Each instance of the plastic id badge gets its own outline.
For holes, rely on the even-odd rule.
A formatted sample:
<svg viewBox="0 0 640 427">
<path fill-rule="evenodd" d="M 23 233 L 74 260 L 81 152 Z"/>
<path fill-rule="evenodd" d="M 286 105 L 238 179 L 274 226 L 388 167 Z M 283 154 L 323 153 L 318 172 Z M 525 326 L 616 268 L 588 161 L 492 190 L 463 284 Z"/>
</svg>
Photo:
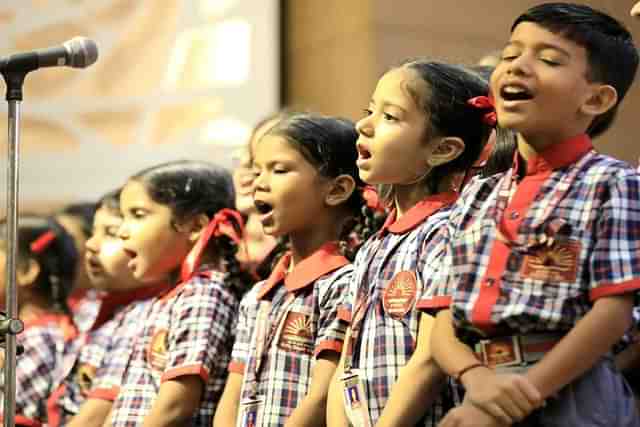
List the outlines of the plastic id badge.
<svg viewBox="0 0 640 427">
<path fill-rule="evenodd" d="M 369 416 L 366 396 L 364 393 L 364 386 L 360 375 L 359 370 L 352 370 L 343 374 L 340 379 L 342 385 L 344 406 L 346 415 L 352 427 L 371 427 L 369 420 Z"/>
<path fill-rule="evenodd" d="M 258 417 L 262 408 L 263 403 L 263 399 L 246 399 L 240 403 L 238 420 L 237 427 L 258 427 Z"/>
</svg>

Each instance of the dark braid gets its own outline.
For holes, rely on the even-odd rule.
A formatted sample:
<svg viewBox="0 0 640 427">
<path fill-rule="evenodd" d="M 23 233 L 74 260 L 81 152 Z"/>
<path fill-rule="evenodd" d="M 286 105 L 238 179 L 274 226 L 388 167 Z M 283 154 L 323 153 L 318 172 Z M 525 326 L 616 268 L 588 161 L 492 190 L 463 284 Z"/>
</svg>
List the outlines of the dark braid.
<svg viewBox="0 0 640 427">
<path fill-rule="evenodd" d="M 340 235 L 339 247 L 342 254 L 351 261 L 354 260 L 357 252 L 364 242 L 380 228 L 386 219 L 386 214 L 375 210 L 368 206 L 363 196 L 361 191 L 356 190 L 354 197 L 354 204 L 359 204 L 358 214 L 350 218 L 344 225 Z"/>
</svg>

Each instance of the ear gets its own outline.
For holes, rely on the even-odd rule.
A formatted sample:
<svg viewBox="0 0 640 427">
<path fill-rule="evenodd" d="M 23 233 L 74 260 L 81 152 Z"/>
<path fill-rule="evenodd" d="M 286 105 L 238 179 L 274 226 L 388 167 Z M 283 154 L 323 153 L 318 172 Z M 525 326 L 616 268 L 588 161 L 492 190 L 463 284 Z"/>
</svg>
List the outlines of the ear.
<svg viewBox="0 0 640 427">
<path fill-rule="evenodd" d="M 436 167 L 449 162 L 461 155 L 464 151 L 465 147 L 465 143 L 461 138 L 455 137 L 444 137 L 439 140 L 436 147 L 429 155 L 426 162 L 432 167 Z"/>
<path fill-rule="evenodd" d="M 26 264 L 16 270 L 16 279 L 18 286 L 23 287 L 28 287 L 32 285 L 36 280 L 40 274 L 41 268 L 38 262 L 34 259 L 30 258 Z"/>
<path fill-rule="evenodd" d="M 616 105 L 618 98 L 616 89 L 610 85 L 597 84 L 590 95 L 583 104 L 580 109 L 582 113 L 588 116 L 595 117 L 605 113 Z"/>
<path fill-rule="evenodd" d="M 328 190 L 325 194 L 325 203 L 330 206 L 337 206 L 349 199 L 355 189 L 356 185 L 354 178 L 351 175 L 343 174 L 331 180 L 329 184 Z"/>
<path fill-rule="evenodd" d="M 189 234 L 189 241 L 195 243 L 199 238 L 202 233 L 206 228 L 211 220 L 204 214 L 200 214 L 191 220 Z"/>
</svg>

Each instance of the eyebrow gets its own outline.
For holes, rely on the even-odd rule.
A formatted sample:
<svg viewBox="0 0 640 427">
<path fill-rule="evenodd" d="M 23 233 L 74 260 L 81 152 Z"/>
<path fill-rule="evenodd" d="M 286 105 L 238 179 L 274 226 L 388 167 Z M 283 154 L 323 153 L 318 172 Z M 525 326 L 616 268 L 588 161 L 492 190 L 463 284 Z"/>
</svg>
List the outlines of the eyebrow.
<svg viewBox="0 0 640 427">
<path fill-rule="evenodd" d="M 571 54 L 564 49 L 556 45 L 548 43 L 541 43 L 543 42 L 534 44 L 535 50 L 539 51 L 548 49 L 557 51 L 567 57 L 571 59 Z M 524 43 L 521 42 L 516 40 L 515 41 L 511 41 L 505 44 L 504 48 L 509 46 L 514 45 L 518 47 L 524 47 Z"/>
<path fill-rule="evenodd" d="M 384 101 L 381 107 L 383 108 L 387 106 L 390 106 L 395 107 L 403 111 L 404 112 L 406 112 L 406 109 L 399 105 L 388 101 Z M 377 105 L 373 99 L 372 98 L 369 102 L 370 104 Z"/>
</svg>

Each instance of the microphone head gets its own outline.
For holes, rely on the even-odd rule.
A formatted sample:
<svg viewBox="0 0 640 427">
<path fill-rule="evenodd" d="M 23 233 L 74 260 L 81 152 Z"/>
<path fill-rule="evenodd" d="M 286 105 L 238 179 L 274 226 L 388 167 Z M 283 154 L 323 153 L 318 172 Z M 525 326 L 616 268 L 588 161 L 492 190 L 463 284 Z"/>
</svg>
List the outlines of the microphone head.
<svg viewBox="0 0 640 427">
<path fill-rule="evenodd" d="M 98 59 L 98 49 L 96 43 L 92 40 L 85 37 L 75 37 L 63 43 L 63 45 L 69 53 L 69 60 L 67 61 L 67 65 L 75 68 L 84 68 L 93 64 Z"/>
</svg>

